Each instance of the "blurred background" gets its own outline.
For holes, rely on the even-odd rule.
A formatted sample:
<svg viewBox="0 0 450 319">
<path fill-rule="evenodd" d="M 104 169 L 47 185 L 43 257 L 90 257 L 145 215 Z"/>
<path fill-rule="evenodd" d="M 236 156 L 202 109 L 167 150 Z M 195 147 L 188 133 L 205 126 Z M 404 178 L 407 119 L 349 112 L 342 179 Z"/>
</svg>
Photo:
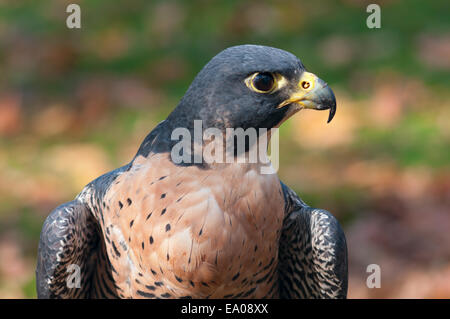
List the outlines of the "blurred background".
<svg viewBox="0 0 450 319">
<path fill-rule="evenodd" d="M 308 204 L 331 211 L 343 225 L 347 237 L 349 253 L 349 298 L 450 298 L 450 44 L 449 1 L 395 0 L 381 1 L 381 29 L 369 29 L 366 25 L 368 0 L 332 1 L 158 1 L 138 0 L 32 1 L 0 0 L 0 298 L 36 298 L 34 271 L 40 229 L 45 218 L 57 205 L 70 200 L 92 179 L 131 160 L 146 134 L 174 108 L 197 72 L 217 53 L 229 46 L 248 43 L 279 47 L 298 55 L 308 69 L 327 81 L 336 93 L 338 108 L 335 119 L 327 125 L 327 112 L 301 112 L 283 125 L 280 136 L 280 178 L 297 191 Z M 68 29 L 66 7 L 73 2 L 81 6 L 81 29 Z M 368 289 L 366 268 L 370 263 L 381 266 L 381 289 Z"/>
</svg>

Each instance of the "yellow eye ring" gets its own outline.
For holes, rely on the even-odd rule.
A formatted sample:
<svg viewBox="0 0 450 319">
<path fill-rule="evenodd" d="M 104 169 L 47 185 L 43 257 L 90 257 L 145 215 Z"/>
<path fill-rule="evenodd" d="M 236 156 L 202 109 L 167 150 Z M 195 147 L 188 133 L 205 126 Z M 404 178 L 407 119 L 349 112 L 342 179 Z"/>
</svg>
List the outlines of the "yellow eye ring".
<svg viewBox="0 0 450 319">
<path fill-rule="evenodd" d="M 246 79 L 245 83 L 249 88 L 258 93 L 270 93 L 274 91 L 278 86 L 277 82 L 278 82 L 277 76 L 271 73 L 267 72 L 257 72 L 252 75 Z"/>
</svg>

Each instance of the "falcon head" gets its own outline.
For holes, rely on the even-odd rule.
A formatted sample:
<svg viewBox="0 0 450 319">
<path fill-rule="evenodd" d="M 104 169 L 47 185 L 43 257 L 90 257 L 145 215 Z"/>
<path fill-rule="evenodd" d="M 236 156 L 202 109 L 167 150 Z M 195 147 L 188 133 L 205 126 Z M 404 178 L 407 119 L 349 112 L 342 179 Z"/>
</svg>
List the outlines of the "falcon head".
<svg viewBox="0 0 450 319">
<path fill-rule="evenodd" d="M 301 109 L 330 110 L 328 122 L 333 119 L 336 109 L 336 103 L 334 93 L 326 83 L 315 75 L 307 71 L 299 59 L 292 54 L 283 50 L 271 47 L 255 45 L 241 45 L 228 48 L 216 55 L 198 74 L 175 110 L 167 118 L 175 125 L 190 128 L 194 120 L 203 120 L 203 127 L 215 127 L 220 129 L 231 128 L 269 128 L 277 127 L 288 118 Z"/>
</svg>

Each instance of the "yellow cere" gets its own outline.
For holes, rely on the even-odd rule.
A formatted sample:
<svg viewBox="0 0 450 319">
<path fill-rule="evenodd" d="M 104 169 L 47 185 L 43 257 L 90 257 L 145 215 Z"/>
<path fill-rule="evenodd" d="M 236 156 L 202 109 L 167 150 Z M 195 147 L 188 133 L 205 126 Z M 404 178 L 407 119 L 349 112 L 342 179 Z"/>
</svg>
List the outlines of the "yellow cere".
<svg viewBox="0 0 450 319">
<path fill-rule="evenodd" d="M 315 85 L 317 77 L 317 76 L 309 72 L 307 72 L 305 71 L 302 75 L 299 81 L 299 84 L 298 84 L 301 89 L 305 91 L 309 91 L 313 89 Z"/>
</svg>

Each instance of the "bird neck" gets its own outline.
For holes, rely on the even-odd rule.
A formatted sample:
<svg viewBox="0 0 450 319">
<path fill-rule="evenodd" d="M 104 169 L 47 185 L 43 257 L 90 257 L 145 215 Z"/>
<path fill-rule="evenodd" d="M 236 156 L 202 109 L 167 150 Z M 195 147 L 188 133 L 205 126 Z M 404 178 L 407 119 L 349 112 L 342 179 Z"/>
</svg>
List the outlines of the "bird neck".
<svg viewBox="0 0 450 319">
<path fill-rule="evenodd" d="M 235 163 L 244 164 L 270 165 L 270 161 L 268 157 L 267 150 L 270 142 L 272 153 L 278 149 L 278 137 L 272 140 L 273 130 L 239 129 L 230 128 L 223 130 L 216 127 L 204 127 L 202 120 L 194 120 L 193 125 L 177 126 L 178 122 L 173 122 L 168 119 L 159 124 L 145 139 L 140 148 L 136 156 L 141 155 L 146 157 L 151 153 L 167 153 L 173 163 L 182 166 L 189 166 L 194 165 L 202 167 L 219 166 Z"/>
</svg>

